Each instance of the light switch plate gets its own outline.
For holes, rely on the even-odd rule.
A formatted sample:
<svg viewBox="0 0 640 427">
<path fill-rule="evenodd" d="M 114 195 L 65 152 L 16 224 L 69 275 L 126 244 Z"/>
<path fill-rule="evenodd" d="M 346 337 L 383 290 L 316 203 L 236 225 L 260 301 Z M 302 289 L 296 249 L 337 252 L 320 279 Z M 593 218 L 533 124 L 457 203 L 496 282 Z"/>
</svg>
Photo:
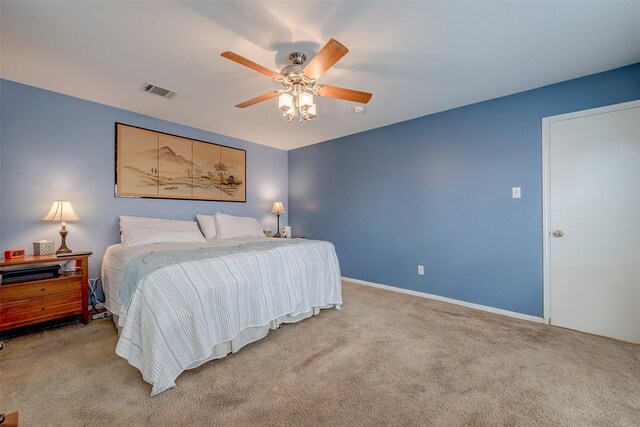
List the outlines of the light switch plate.
<svg viewBox="0 0 640 427">
<path fill-rule="evenodd" d="M 512 198 L 516 199 L 520 199 L 521 197 L 521 187 L 512 187 Z"/>
</svg>

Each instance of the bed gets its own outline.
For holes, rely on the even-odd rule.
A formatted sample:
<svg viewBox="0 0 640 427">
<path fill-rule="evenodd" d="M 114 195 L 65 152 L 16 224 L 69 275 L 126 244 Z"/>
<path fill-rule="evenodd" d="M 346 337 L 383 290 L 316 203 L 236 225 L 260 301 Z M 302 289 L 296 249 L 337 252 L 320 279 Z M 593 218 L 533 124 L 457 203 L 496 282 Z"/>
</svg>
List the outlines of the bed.
<svg viewBox="0 0 640 427">
<path fill-rule="evenodd" d="M 155 395 L 175 386 L 175 380 L 184 370 L 195 368 L 210 360 L 222 357 L 266 336 L 269 331 L 284 323 L 294 323 L 317 314 L 324 308 L 340 308 L 342 302 L 339 266 L 333 245 L 328 242 L 303 239 L 278 239 L 262 237 L 229 239 L 206 239 L 206 243 L 166 243 L 126 247 L 121 244 L 110 246 L 105 253 L 102 266 L 102 277 L 107 309 L 112 313 L 119 332 L 116 353 L 142 372 L 143 380 L 153 385 L 151 394 Z"/>
</svg>

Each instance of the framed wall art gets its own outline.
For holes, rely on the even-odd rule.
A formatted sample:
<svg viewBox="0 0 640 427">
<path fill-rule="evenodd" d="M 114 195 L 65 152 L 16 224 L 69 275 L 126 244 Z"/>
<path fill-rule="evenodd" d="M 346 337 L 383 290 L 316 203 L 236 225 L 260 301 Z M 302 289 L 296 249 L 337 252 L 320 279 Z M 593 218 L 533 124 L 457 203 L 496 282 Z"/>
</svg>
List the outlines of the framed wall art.
<svg viewBox="0 0 640 427">
<path fill-rule="evenodd" d="M 115 193 L 116 197 L 127 197 L 246 202 L 246 154 L 245 150 L 177 136 L 119 123 L 116 123 L 116 150 Z"/>
</svg>

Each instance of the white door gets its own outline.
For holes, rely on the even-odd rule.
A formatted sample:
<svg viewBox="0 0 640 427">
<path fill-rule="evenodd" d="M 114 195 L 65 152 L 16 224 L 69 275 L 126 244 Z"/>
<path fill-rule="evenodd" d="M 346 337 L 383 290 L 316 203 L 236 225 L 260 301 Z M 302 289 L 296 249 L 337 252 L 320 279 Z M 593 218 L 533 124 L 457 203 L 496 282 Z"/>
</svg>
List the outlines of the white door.
<svg viewBox="0 0 640 427">
<path fill-rule="evenodd" d="M 548 265 L 545 286 L 549 305 L 547 307 L 550 324 L 640 344 L 640 103 L 636 102 L 545 119 L 548 128 L 547 227 L 548 237 L 546 258 Z"/>
</svg>

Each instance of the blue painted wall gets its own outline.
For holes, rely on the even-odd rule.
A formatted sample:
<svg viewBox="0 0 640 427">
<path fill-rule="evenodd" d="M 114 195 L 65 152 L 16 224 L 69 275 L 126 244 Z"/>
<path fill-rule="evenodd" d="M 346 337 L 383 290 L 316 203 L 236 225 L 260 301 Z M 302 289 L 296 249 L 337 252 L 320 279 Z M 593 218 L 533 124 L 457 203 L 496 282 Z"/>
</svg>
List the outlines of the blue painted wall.
<svg viewBox="0 0 640 427">
<path fill-rule="evenodd" d="M 287 153 L 284 151 L 173 123 L 5 80 L 0 80 L 0 150 L 0 249 L 23 247 L 32 254 L 32 241 L 44 239 L 53 240 L 59 245 L 59 224 L 41 223 L 41 218 L 46 214 L 54 199 L 70 199 L 83 221 L 69 224 L 68 246 L 75 250 L 94 250 L 90 265 L 91 277 L 99 275 L 102 256 L 108 246 L 119 241 L 118 215 L 134 215 L 178 219 L 195 219 L 195 214 L 220 212 L 256 217 L 264 227 L 276 228 L 275 216 L 269 212 L 275 200 L 282 200 L 287 207 Z M 164 132 L 240 148 L 247 150 L 247 203 L 114 198 L 114 122 L 120 122 Z M 287 225 L 287 214 L 281 216 L 281 226 Z"/>
<path fill-rule="evenodd" d="M 640 99 L 640 63 L 630 66 L 464 107 L 294 150 L 289 152 L 289 218 L 295 234 L 332 241 L 336 247 L 343 276 L 425 292 L 536 316 L 542 316 L 542 200 L 541 121 L 543 117 Z M 511 189 L 514 185 L 522 187 L 522 199 L 511 199 Z M 416 265 L 425 265 L 426 274 L 418 277 Z"/>
</svg>

